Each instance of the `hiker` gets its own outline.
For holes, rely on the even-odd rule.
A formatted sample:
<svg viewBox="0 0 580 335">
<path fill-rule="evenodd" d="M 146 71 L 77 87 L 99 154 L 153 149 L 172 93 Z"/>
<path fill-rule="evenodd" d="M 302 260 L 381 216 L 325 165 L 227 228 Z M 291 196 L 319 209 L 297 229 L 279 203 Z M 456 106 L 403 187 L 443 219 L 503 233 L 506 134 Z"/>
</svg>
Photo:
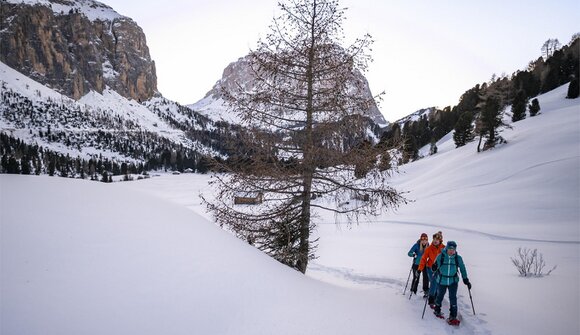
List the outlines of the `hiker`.
<svg viewBox="0 0 580 335">
<path fill-rule="evenodd" d="M 457 244 L 453 241 L 449 241 L 447 245 L 436 259 L 433 267 L 438 274 L 438 291 L 435 303 L 435 308 L 434 312 L 437 317 L 443 318 L 441 311 L 442 302 L 447 290 L 449 290 L 450 312 L 448 323 L 454 325 L 459 325 L 459 321 L 457 318 L 457 294 L 459 278 L 458 272 L 461 272 L 461 276 L 463 279 L 463 283 L 471 290 L 471 284 L 468 278 L 465 266 L 462 257 L 456 253 Z"/>
<path fill-rule="evenodd" d="M 422 256 L 425 250 L 429 245 L 428 239 L 428 235 L 426 233 L 422 233 L 419 240 L 412 246 L 408 253 L 408 257 L 414 257 L 414 262 L 412 266 L 413 274 L 413 278 L 411 288 L 411 293 L 417 294 L 417 292 L 419 281 L 420 273 L 418 269 Z M 423 286 L 422 284 L 423 292 L 423 296 L 427 297 L 429 289 L 429 279 L 427 275 L 423 272 Z"/>
<path fill-rule="evenodd" d="M 418 273 L 426 271 L 429 278 L 430 284 L 429 294 L 428 301 L 430 307 L 435 308 L 435 300 L 437 292 L 437 286 L 436 275 L 432 267 L 437 257 L 441 251 L 445 246 L 444 246 L 441 234 L 437 233 L 433 235 L 432 242 L 426 249 L 421 258 L 418 269 Z"/>
</svg>

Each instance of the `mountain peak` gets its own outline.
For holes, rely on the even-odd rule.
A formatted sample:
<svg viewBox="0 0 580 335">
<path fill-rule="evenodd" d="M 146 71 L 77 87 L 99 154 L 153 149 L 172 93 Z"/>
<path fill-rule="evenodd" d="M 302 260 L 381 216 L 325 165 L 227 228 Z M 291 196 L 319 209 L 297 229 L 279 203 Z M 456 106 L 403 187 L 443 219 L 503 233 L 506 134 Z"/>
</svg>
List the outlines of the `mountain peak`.
<svg viewBox="0 0 580 335">
<path fill-rule="evenodd" d="M 204 98 L 188 106 L 193 109 L 202 113 L 214 120 L 223 120 L 231 122 L 236 122 L 237 118 L 226 106 L 223 99 L 223 89 L 227 90 L 231 92 L 240 85 L 246 90 L 250 92 L 254 75 L 250 66 L 250 55 L 246 55 L 231 63 L 224 69 L 221 79 L 218 80 L 211 90 L 207 92 Z M 365 114 L 377 124 L 383 126 L 389 124 L 374 103 L 373 105 Z M 362 89 L 360 93 L 369 98 L 372 96 L 367 80 L 362 73 L 356 70 L 352 80 L 362 83 Z"/>
</svg>

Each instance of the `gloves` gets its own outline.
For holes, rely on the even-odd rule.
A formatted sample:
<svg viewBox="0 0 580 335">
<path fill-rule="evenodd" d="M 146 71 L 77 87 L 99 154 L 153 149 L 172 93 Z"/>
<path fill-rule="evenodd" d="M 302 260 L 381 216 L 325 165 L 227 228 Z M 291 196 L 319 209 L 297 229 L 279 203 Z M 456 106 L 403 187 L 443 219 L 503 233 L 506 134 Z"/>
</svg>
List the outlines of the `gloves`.
<svg viewBox="0 0 580 335">
<path fill-rule="evenodd" d="M 438 268 L 438 266 L 436 262 L 434 262 L 431 268 L 433 272 L 436 272 Z"/>
<path fill-rule="evenodd" d="M 468 288 L 470 290 L 472 286 L 469 280 L 470 279 L 465 278 L 464 280 L 463 278 L 463 282 Z"/>
<path fill-rule="evenodd" d="M 422 270 L 417 270 L 417 274 L 421 274 Z"/>
</svg>

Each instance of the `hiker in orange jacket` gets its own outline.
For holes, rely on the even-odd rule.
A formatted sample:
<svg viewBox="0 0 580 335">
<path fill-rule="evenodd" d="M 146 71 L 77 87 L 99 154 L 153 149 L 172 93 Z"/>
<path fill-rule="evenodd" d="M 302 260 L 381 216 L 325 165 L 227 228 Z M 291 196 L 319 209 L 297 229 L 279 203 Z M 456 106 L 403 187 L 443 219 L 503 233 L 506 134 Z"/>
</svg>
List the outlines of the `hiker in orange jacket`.
<svg viewBox="0 0 580 335">
<path fill-rule="evenodd" d="M 435 261 L 437 257 L 441 251 L 445 246 L 443 243 L 443 239 L 441 233 L 437 233 L 433 235 L 432 242 L 425 250 L 419 264 L 418 271 L 419 273 L 426 270 L 430 281 L 430 285 L 428 301 L 430 307 L 435 308 L 435 300 L 437 293 L 437 286 L 438 286 L 435 273 L 437 269 L 432 268 Z"/>
</svg>

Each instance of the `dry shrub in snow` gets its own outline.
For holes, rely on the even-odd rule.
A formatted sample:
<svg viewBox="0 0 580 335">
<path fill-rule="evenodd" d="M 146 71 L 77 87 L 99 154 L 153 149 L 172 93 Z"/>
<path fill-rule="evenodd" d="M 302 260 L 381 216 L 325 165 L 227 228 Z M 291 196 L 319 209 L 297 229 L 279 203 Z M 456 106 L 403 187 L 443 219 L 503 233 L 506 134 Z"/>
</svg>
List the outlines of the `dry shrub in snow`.
<svg viewBox="0 0 580 335">
<path fill-rule="evenodd" d="M 528 277 L 530 276 L 541 277 L 545 275 L 549 275 L 557 267 L 555 266 L 546 273 L 543 273 L 546 264 L 543 258 L 543 254 L 538 252 L 536 248 L 532 250 L 527 248 L 523 248 L 519 247 L 517 256 L 511 258 L 512 262 L 519 272 L 521 276 Z"/>
</svg>

